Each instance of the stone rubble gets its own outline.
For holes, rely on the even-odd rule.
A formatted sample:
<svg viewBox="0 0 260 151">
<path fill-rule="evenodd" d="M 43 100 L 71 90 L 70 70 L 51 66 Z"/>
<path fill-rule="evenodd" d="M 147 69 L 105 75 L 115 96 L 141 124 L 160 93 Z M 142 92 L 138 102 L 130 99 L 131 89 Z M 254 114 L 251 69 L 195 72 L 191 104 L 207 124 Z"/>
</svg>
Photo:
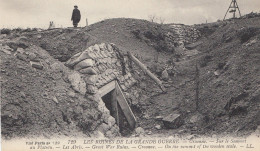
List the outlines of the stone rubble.
<svg viewBox="0 0 260 151">
<path fill-rule="evenodd" d="M 169 79 L 169 75 L 167 71 L 168 70 L 164 70 L 162 73 L 161 78 L 166 81 Z"/>
<path fill-rule="evenodd" d="M 136 136 L 140 136 L 145 134 L 145 130 L 141 127 L 137 127 L 135 130 L 135 134 Z"/>
<path fill-rule="evenodd" d="M 9 55 L 13 54 L 11 53 L 13 50 L 13 49 L 6 45 L 2 46 L 4 45 L 0 44 L 0 51 L 1 51 Z"/>
<path fill-rule="evenodd" d="M 179 43 L 184 43 L 184 44 L 188 43 L 192 43 L 196 41 L 197 41 L 197 39 L 201 36 L 200 32 L 191 26 L 177 24 L 174 24 L 170 25 L 170 26 L 174 32 L 175 31 L 178 34 L 176 35 L 171 34 L 173 33 L 168 33 L 167 37 L 173 39 L 173 40 L 178 42 Z"/>
<path fill-rule="evenodd" d="M 37 69 L 42 70 L 43 69 L 43 65 L 39 62 L 30 61 L 31 66 Z"/>
<path fill-rule="evenodd" d="M 81 78 L 81 76 L 78 72 L 74 72 L 68 76 L 68 80 L 69 80 L 71 84 L 73 89 L 77 92 L 79 92 L 83 95 L 85 95 L 86 91 L 86 85 L 85 81 Z"/>
<path fill-rule="evenodd" d="M 157 125 L 154 127 L 158 130 L 162 129 L 161 128 L 161 125 Z"/>
<path fill-rule="evenodd" d="M 167 128 L 174 129 L 179 127 L 183 124 L 184 120 L 183 122 L 183 118 L 180 114 L 174 113 L 172 114 L 171 114 L 167 116 L 162 120 L 165 127 Z"/>
</svg>

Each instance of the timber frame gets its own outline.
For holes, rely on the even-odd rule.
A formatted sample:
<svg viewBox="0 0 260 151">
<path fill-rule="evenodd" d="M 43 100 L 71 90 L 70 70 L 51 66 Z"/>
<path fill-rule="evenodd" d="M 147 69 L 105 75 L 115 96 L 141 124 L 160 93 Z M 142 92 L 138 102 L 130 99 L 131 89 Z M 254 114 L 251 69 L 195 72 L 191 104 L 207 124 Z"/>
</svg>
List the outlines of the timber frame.
<svg viewBox="0 0 260 151">
<path fill-rule="evenodd" d="M 118 126 L 120 121 L 118 112 L 119 106 L 123 112 L 125 117 L 126 117 L 127 121 L 129 124 L 131 129 L 135 129 L 136 119 L 121 89 L 117 81 L 115 80 L 112 81 L 99 89 L 97 95 L 95 96 L 100 98 L 99 99 L 103 101 L 102 98 L 102 97 L 111 92 L 112 94 L 111 98 L 111 102 L 112 108 L 110 112 L 111 112 L 111 117 L 112 115 L 115 119 Z"/>
</svg>

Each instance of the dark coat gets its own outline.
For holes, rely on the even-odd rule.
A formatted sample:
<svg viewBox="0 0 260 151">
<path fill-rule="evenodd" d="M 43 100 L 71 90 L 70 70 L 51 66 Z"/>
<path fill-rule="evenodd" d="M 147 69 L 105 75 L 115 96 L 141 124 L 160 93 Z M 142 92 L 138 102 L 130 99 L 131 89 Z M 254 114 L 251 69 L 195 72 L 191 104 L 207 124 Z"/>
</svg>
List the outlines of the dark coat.
<svg viewBox="0 0 260 151">
<path fill-rule="evenodd" d="M 71 19 L 73 22 L 74 23 L 78 23 L 80 21 L 81 17 L 80 11 L 79 10 L 75 8 L 73 11 Z"/>
</svg>

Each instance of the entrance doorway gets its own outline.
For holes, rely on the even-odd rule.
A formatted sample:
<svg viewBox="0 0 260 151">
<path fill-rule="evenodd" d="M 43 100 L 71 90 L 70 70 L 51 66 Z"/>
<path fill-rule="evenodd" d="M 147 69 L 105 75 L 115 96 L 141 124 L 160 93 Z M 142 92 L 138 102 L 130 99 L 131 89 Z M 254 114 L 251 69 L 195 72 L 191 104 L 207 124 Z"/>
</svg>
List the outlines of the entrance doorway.
<svg viewBox="0 0 260 151">
<path fill-rule="evenodd" d="M 112 110 L 112 103 L 111 98 L 112 100 L 112 93 L 115 91 L 113 90 L 111 91 L 105 95 L 101 97 L 103 101 L 105 104 L 106 108 L 110 111 L 110 115 L 112 116 L 111 112 Z"/>
<path fill-rule="evenodd" d="M 124 96 L 124 95 L 120 87 L 116 81 L 113 81 L 111 82 L 99 89 L 99 93 L 102 101 L 105 103 L 106 108 L 110 111 L 110 115 L 115 118 L 116 122 L 116 123 L 119 127 L 121 132 L 130 128 L 130 129 L 134 129 L 135 127 L 136 119 Z"/>
</svg>

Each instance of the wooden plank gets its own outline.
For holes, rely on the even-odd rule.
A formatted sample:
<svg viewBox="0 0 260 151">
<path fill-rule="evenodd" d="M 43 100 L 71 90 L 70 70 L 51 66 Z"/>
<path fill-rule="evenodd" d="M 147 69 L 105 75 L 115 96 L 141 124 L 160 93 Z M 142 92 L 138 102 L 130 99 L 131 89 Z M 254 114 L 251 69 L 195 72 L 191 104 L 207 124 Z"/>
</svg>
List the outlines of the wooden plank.
<svg viewBox="0 0 260 151">
<path fill-rule="evenodd" d="M 111 115 L 115 118 L 116 122 L 116 123 L 119 127 L 119 122 L 118 107 L 118 103 L 116 97 L 116 89 L 111 92 L 112 93 L 111 96 L 111 107 L 112 105 Z"/>
<path fill-rule="evenodd" d="M 101 97 L 102 97 L 113 90 L 114 88 L 115 90 L 115 81 L 114 80 L 112 81 L 99 89 L 98 92 L 98 93 L 100 96 Z"/>
<path fill-rule="evenodd" d="M 116 84 L 116 95 L 117 101 L 121 108 L 131 128 L 133 129 L 135 128 L 136 120 L 136 119 L 133 113 L 126 100 L 122 91 L 117 82 L 115 82 Z"/>
<path fill-rule="evenodd" d="M 146 66 L 142 63 L 134 56 L 131 54 L 132 53 L 128 51 L 128 53 L 127 51 L 128 55 L 134 63 L 138 65 L 148 76 L 156 82 L 156 84 L 158 84 L 162 91 L 165 92 L 166 92 L 166 91 L 162 83 L 163 82 L 159 80 L 154 74 L 150 72 Z"/>
</svg>

